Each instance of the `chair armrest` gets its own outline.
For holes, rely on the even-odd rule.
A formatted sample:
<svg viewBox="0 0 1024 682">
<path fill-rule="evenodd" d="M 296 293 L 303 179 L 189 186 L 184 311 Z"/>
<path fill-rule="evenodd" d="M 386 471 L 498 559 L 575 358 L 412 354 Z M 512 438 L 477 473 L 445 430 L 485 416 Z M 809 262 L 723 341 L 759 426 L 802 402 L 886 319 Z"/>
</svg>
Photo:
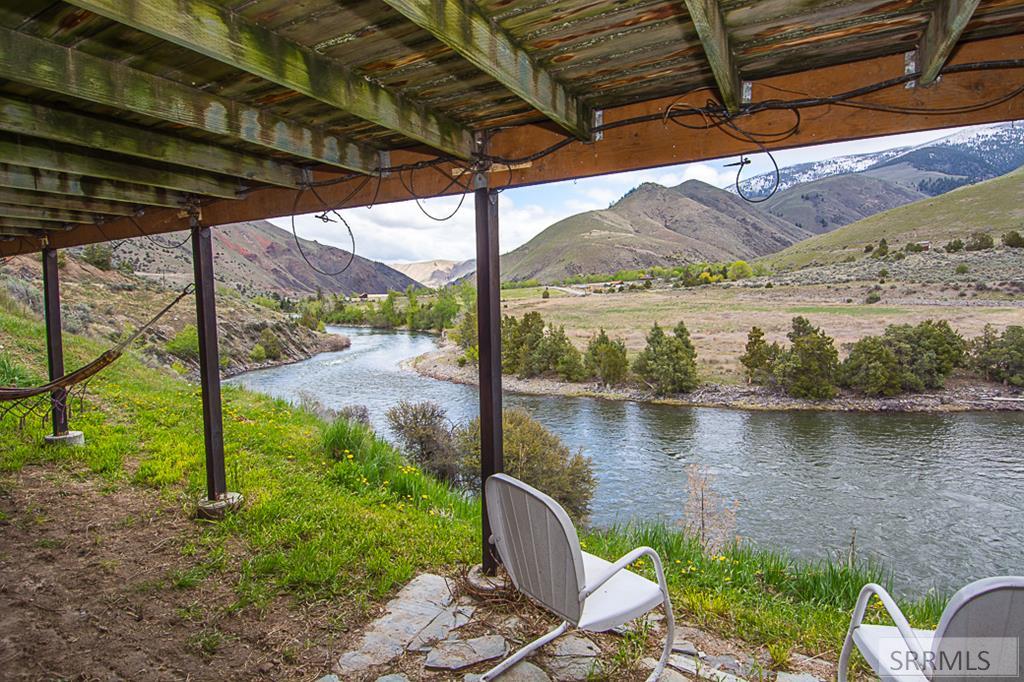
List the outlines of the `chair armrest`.
<svg viewBox="0 0 1024 682">
<path fill-rule="evenodd" d="M 602 575 L 593 581 L 589 581 L 580 592 L 579 597 L 581 602 L 596 591 L 616 574 L 643 556 L 649 556 L 655 567 L 659 585 L 663 593 L 667 597 L 667 586 L 660 557 L 656 551 L 649 547 L 643 546 L 635 549 L 620 558 Z"/>
<path fill-rule="evenodd" d="M 906 645 L 914 655 L 918 667 L 923 671 L 925 664 L 924 648 L 914 631 L 894 600 L 884 588 L 871 582 L 863 587 L 858 597 L 849 628 L 840 661 L 840 671 L 844 672 L 847 665 L 854 632 L 862 623 L 871 595 L 877 595 L 881 601 L 887 613 L 893 621 Z M 841 674 L 840 681 L 846 676 Z"/>
</svg>

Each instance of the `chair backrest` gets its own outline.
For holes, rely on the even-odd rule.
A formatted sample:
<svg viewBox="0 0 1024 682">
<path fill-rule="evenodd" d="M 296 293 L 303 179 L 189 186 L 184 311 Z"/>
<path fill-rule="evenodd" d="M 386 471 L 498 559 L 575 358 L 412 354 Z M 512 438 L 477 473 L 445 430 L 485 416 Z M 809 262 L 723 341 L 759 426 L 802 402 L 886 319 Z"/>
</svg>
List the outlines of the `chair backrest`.
<svg viewBox="0 0 1024 682">
<path fill-rule="evenodd" d="M 582 608 L 579 594 L 586 581 L 577 532 L 565 510 L 552 498 L 519 480 L 504 474 L 494 474 L 485 482 L 485 496 L 488 516 L 491 525 L 492 541 L 505 568 L 517 589 L 574 625 L 578 624 Z"/>
<path fill-rule="evenodd" d="M 937 657 L 945 654 L 947 661 L 958 653 L 965 655 L 963 642 L 965 638 L 1016 638 L 1018 669 L 1016 678 L 1004 676 L 980 676 L 975 672 L 963 675 L 935 674 L 932 679 L 942 682 L 982 682 L 986 680 L 1007 682 L 1024 679 L 1024 662 L 1021 658 L 1021 645 L 1024 641 L 1024 576 L 1001 576 L 978 580 L 959 590 L 946 606 L 935 633 L 932 648 Z"/>
</svg>

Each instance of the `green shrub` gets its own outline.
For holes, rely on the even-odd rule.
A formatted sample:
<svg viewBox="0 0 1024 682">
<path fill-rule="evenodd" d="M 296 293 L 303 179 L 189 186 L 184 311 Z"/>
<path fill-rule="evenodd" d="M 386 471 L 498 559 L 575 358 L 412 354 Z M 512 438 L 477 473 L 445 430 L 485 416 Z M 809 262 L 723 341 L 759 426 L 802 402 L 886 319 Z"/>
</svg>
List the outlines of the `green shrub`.
<svg viewBox="0 0 1024 682">
<path fill-rule="evenodd" d="M 113 251 L 111 247 L 104 244 L 90 244 L 84 248 L 81 255 L 81 259 L 94 267 L 101 270 L 108 271 L 113 268 L 112 259 Z"/>
<path fill-rule="evenodd" d="M 252 299 L 255 304 L 272 310 L 279 311 L 281 310 L 281 302 L 278 300 L 268 296 L 258 295 Z"/>
<path fill-rule="evenodd" d="M 913 242 L 909 242 L 904 245 L 903 250 L 906 253 L 918 253 L 922 252 L 926 249 L 923 245 Z"/>
<path fill-rule="evenodd" d="M 684 323 L 680 321 L 670 338 L 656 322 L 648 334 L 646 347 L 636 358 L 633 365 L 633 371 L 660 395 L 693 391 L 698 386 L 696 356 L 696 352 L 690 340 L 689 333 Z"/>
<path fill-rule="evenodd" d="M 881 296 L 876 292 L 871 292 L 865 299 L 865 304 L 875 304 L 881 300 Z"/>
<path fill-rule="evenodd" d="M 399 440 L 409 458 L 427 472 L 444 481 L 455 483 L 460 480 L 460 467 L 459 458 L 456 452 L 453 429 L 448 421 L 446 411 L 440 406 L 432 402 L 413 403 L 402 401 L 387 411 L 386 418 L 390 427 Z"/>
<path fill-rule="evenodd" d="M 805 399 L 820 400 L 834 397 L 837 391 L 836 385 L 839 365 L 838 354 L 831 337 L 802 317 L 795 317 L 792 323 L 792 329 L 788 336 L 792 345 L 780 355 L 773 368 L 773 373 L 778 384 L 791 396 Z"/>
<path fill-rule="evenodd" d="M 887 268 L 883 268 L 879 270 L 878 275 L 879 279 L 884 279 L 888 277 L 890 273 L 889 272 Z"/>
<path fill-rule="evenodd" d="M 1009 326 L 999 335 L 991 325 L 986 325 L 982 335 L 971 342 L 971 365 L 987 379 L 1004 383 L 1019 387 L 1024 387 L 1024 326 L 1014 325 Z"/>
<path fill-rule="evenodd" d="M 268 326 L 263 328 L 260 333 L 260 339 L 259 343 L 263 348 L 267 359 L 275 361 L 280 359 L 283 355 L 283 348 L 278 338 L 274 333 L 272 329 Z"/>
<path fill-rule="evenodd" d="M 263 345 L 257 342 L 252 348 L 249 355 L 250 361 L 257 363 L 265 362 L 267 358 L 266 351 Z"/>
<path fill-rule="evenodd" d="M 913 391 L 943 387 L 945 378 L 957 367 L 964 366 L 968 344 L 944 321 L 927 320 L 915 326 L 907 324 L 889 325 L 882 336 L 883 342 L 895 355 L 903 371 L 901 378 L 904 390 Z"/>
<path fill-rule="evenodd" d="M 962 263 L 957 265 L 955 269 L 955 273 L 959 275 L 965 274 L 969 272 L 969 268 L 966 263 Z"/>
<path fill-rule="evenodd" d="M 612 385 L 621 382 L 625 377 L 628 370 L 628 362 L 625 344 L 619 340 L 611 340 L 603 329 L 600 329 L 598 334 L 591 339 L 584 355 L 584 363 L 588 376 L 596 377 L 603 385 Z"/>
<path fill-rule="evenodd" d="M 549 288 L 545 287 L 541 295 L 542 299 L 546 299 L 545 300 L 550 298 L 550 293 Z"/>
<path fill-rule="evenodd" d="M 994 242 L 993 238 L 990 234 L 982 232 L 973 232 L 964 247 L 965 251 L 980 251 L 990 249 L 994 247 Z"/>
<path fill-rule="evenodd" d="M 963 250 L 965 246 L 964 241 L 958 238 L 955 238 L 947 243 L 944 247 L 944 250 L 948 253 L 954 253 L 959 252 Z"/>
<path fill-rule="evenodd" d="M 507 473 L 539 489 L 559 502 L 576 522 L 584 523 L 589 515 L 591 501 L 596 485 L 592 462 L 579 451 L 573 452 L 555 435 L 521 409 L 510 409 L 503 412 L 504 467 Z M 456 429 L 455 437 L 463 468 L 463 479 L 474 482 L 479 482 L 480 444 L 480 423 L 478 417 L 465 426 Z"/>
<path fill-rule="evenodd" d="M 882 258 L 889 254 L 889 249 L 887 241 L 884 237 L 875 248 L 871 254 L 873 258 Z"/>
<path fill-rule="evenodd" d="M 1016 230 L 1012 230 L 1002 236 L 1002 242 L 1006 247 L 1013 248 L 1024 248 L 1024 237 Z"/>
<path fill-rule="evenodd" d="M 869 243 L 865 245 L 864 249 L 864 253 L 868 253 L 869 254 L 873 251 L 875 247 L 873 243 Z"/>
<path fill-rule="evenodd" d="M 869 336 L 861 339 L 854 344 L 849 355 L 841 365 L 840 378 L 841 384 L 870 396 L 893 396 L 903 391 L 902 370 L 899 361 L 894 352 L 878 336 Z"/>
<path fill-rule="evenodd" d="M 742 260 L 737 260 L 730 265 L 728 269 L 728 278 L 731 280 L 739 280 L 748 278 L 753 276 L 753 269 L 748 263 Z"/>
<path fill-rule="evenodd" d="M 745 352 L 740 358 L 740 362 L 744 366 L 746 375 L 749 382 L 759 384 L 769 383 L 773 377 L 773 367 L 782 351 L 781 347 L 776 343 L 768 344 L 765 340 L 763 330 L 755 326 L 749 331 Z"/>
<path fill-rule="evenodd" d="M 173 337 L 167 341 L 166 346 L 168 352 L 177 357 L 186 360 L 198 360 L 199 356 L 199 342 L 197 329 L 195 325 L 190 324 L 185 326 Z"/>
</svg>

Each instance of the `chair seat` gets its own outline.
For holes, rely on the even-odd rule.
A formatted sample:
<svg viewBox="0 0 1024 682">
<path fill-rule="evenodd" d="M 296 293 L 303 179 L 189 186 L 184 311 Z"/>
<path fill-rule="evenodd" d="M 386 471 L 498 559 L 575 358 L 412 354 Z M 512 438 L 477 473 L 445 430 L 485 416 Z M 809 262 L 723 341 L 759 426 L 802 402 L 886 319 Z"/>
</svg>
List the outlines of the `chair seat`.
<svg viewBox="0 0 1024 682">
<path fill-rule="evenodd" d="M 663 598 L 658 584 L 625 569 L 616 574 L 586 599 L 577 627 L 594 632 L 600 632 L 619 626 L 644 614 L 662 603 Z M 613 564 L 586 552 L 581 552 L 587 585 L 606 574 Z"/>
<path fill-rule="evenodd" d="M 891 626 L 861 624 L 853 632 L 853 640 L 869 665 L 882 680 L 904 682 L 928 682 L 927 678 L 917 669 L 897 674 L 894 670 L 893 652 L 897 652 L 901 662 L 906 649 L 898 628 Z M 931 650 L 934 631 L 913 629 L 921 645 L 926 652 Z"/>
</svg>

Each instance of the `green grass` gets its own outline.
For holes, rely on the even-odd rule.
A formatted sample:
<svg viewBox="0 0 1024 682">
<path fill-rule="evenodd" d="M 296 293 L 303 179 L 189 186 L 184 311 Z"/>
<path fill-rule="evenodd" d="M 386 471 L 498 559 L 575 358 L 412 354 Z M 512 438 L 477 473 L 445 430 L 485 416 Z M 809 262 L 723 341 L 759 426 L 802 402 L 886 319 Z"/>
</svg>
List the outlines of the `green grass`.
<svg viewBox="0 0 1024 682">
<path fill-rule="evenodd" d="M 794 315 L 819 314 L 826 314 L 843 315 L 855 317 L 874 317 L 881 316 L 886 317 L 906 315 L 910 313 L 908 309 L 897 307 L 889 307 L 873 305 L 845 304 L 847 305 L 818 305 L 792 306 L 784 309 L 786 313 Z"/>
<path fill-rule="evenodd" d="M 398 451 L 361 425 L 341 422 L 326 426 L 311 415 L 284 402 L 227 386 L 224 391 L 224 423 L 229 487 L 246 495 L 244 510 L 217 524 L 204 524 L 199 538 L 180 550 L 192 563 L 187 569 L 167 574 L 147 588 L 195 589 L 212 575 L 227 575 L 235 586 L 236 608 L 261 607 L 280 594 L 306 602 L 333 599 L 363 607 L 379 602 L 420 571 L 447 571 L 478 560 L 480 500 L 455 491 L 410 466 Z M 858 589 L 866 582 L 888 582 L 880 567 L 798 563 L 778 553 L 739 546 L 709 556 L 696 541 L 670 526 L 647 524 L 586 532 L 581 540 L 588 551 L 613 560 L 641 543 L 654 547 L 663 557 L 676 610 L 685 618 L 720 633 L 745 640 L 753 646 L 773 645 L 773 659 L 785 659 L 791 649 L 836 656 Z M 31 463 L 56 463 L 111 482 L 111 495 L 123 484 L 157 489 L 189 514 L 205 486 L 199 390 L 171 374 L 146 367 L 131 355 L 93 380 L 84 410 L 73 415 L 72 424 L 86 433 L 87 445 L 81 448 L 42 448 L 43 424 L 31 418 L 22 430 L 11 417 L 0 422 L 0 477 Z M 0 343 L 12 362 L 40 376 L 45 356 L 43 326 L 20 315 L 0 312 Z M 99 343 L 71 335 L 65 338 L 68 367 L 78 367 L 105 348 Z M 935 625 L 943 599 L 931 597 L 904 605 L 913 624 L 924 627 Z M 201 651 L 213 651 L 222 644 L 216 633 L 206 633 L 191 644 Z M 615 665 L 628 666 L 636 652 L 624 650 Z M 636 567 L 650 574 L 650 565 Z"/>
</svg>

